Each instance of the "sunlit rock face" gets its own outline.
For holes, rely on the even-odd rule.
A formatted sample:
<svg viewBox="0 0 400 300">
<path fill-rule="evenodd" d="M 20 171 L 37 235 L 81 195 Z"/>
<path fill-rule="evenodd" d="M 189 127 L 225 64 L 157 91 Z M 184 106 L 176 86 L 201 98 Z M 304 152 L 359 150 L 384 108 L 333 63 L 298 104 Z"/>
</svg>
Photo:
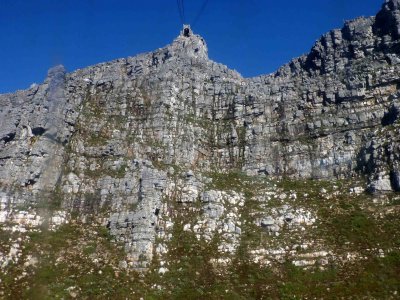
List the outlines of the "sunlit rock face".
<svg viewBox="0 0 400 300">
<path fill-rule="evenodd" d="M 347 22 L 342 29 L 333 30 L 320 38 L 308 54 L 294 59 L 273 74 L 247 78 L 209 59 L 205 41 L 186 27 L 170 45 L 155 51 L 92 66 L 68 74 L 61 65 L 50 69 L 46 81 L 27 90 L 0 96 L 0 168 L 1 222 L 17 218 L 13 212 L 18 205 L 33 210 L 39 203 L 56 204 L 58 215 L 62 209 L 62 223 L 72 214 L 88 222 L 90 216 L 96 216 L 117 240 L 124 241 L 133 268 L 146 268 L 154 253 L 164 253 L 167 249 L 163 242 L 156 244 L 157 238 L 167 240 L 176 216 L 175 203 L 198 203 L 205 214 L 188 227 L 198 235 L 209 238 L 211 233 L 219 231 L 227 237 L 220 250 L 234 253 L 241 233 L 240 213 L 233 208 L 241 204 L 245 195 L 236 193 L 229 195 L 208 186 L 212 180 L 207 173 L 237 170 L 252 176 L 328 179 L 347 178 L 366 175 L 369 179 L 369 188 L 372 192 L 399 190 L 400 155 L 398 118 L 400 109 L 399 90 L 400 76 L 399 1 L 387 1 L 376 17 L 362 18 Z M 54 216 L 25 214 L 24 218 L 34 223 L 41 219 Z M 313 218 L 311 214 L 295 211 L 293 219 Z M 265 216 L 264 227 L 278 226 Z"/>
</svg>

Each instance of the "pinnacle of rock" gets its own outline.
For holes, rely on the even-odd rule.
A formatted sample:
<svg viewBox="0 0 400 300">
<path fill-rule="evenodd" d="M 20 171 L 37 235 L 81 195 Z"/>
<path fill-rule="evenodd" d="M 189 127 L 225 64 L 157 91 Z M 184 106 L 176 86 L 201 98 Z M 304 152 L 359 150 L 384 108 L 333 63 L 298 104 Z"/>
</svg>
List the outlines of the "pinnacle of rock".
<svg viewBox="0 0 400 300">
<path fill-rule="evenodd" d="M 194 33 L 188 25 L 185 25 L 180 34 L 173 42 L 169 47 L 172 53 L 181 56 L 185 56 L 189 58 L 200 59 L 208 59 L 208 51 L 207 46 L 205 40 L 201 36 Z"/>
</svg>

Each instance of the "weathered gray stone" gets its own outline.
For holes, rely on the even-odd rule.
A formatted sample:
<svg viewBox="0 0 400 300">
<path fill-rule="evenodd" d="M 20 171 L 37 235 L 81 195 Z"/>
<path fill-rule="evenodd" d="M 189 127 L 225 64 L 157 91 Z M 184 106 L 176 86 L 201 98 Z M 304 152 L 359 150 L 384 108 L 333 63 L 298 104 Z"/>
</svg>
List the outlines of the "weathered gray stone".
<svg viewBox="0 0 400 300">
<path fill-rule="evenodd" d="M 385 192 L 392 191 L 392 188 L 390 178 L 388 175 L 379 175 L 378 178 L 377 178 L 370 183 L 369 188 L 372 192 Z"/>
<path fill-rule="evenodd" d="M 271 217 L 265 217 L 267 218 L 263 218 L 261 221 L 261 223 L 260 223 L 262 227 L 267 227 L 271 226 L 275 224 L 275 220 Z"/>
<path fill-rule="evenodd" d="M 202 175 L 239 169 L 249 175 L 282 176 L 297 178 L 331 178 L 355 176 L 359 173 L 369 177 L 371 191 L 399 190 L 400 132 L 399 124 L 400 32 L 400 1 L 386 1 L 377 17 L 361 18 L 346 22 L 343 28 L 334 30 L 322 36 L 308 54 L 292 60 L 272 74 L 247 78 L 209 59 L 205 40 L 192 32 L 181 34 L 169 45 L 156 51 L 92 66 L 69 73 L 61 66 L 50 69 L 45 81 L 26 90 L 0 96 L 0 179 L 1 219 L 7 219 L 12 208 L 20 204 L 34 205 L 45 199 L 55 199 L 55 190 L 62 195 L 61 209 L 83 216 L 95 215 L 105 220 L 113 236 L 125 243 L 131 266 L 144 269 L 151 259 L 156 234 L 165 235 L 175 213 L 174 204 L 185 205 L 198 201 L 205 220 L 195 225 L 213 232 L 218 230 L 231 240 L 221 247 L 227 251 L 235 249 L 241 231 L 237 213 L 233 208 L 244 205 L 240 195 L 226 195 L 210 184 L 221 185 L 223 181 Z M 313 223 L 313 215 L 283 206 L 273 217 L 257 221 L 258 225 L 270 227 L 274 233 L 284 226 L 296 226 Z M 288 195 L 282 194 L 281 201 Z"/>
</svg>

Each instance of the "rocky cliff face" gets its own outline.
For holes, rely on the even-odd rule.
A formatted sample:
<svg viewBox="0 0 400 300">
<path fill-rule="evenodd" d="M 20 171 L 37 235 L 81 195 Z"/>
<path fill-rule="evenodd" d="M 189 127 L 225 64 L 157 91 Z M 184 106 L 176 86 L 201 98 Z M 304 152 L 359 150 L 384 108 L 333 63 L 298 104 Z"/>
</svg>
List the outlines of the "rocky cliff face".
<svg viewBox="0 0 400 300">
<path fill-rule="evenodd" d="M 341 30 L 334 30 L 324 35 L 316 43 L 309 54 L 295 59 L 281 68 L 275 74 L 246 79 L 223 66 L 210 61 L 207 56 L 207 48 L 202 38 L 192 33 L 187 37 L 182 34 L 170 45 L 151 53 L 98 65 L 66 74 L 62 66 L 51 69 L 44 84 L 13 94 L 1 96 L 2 109 L 1 128 L 2 182 L 9 185 L 31 185 L 36 191 L 46 182 L 54 186 L 42 173 L 56 152 L 61 152 L 79 135 L 86 136 L 79 130 L 93 119 L 119 119 L 113 124 L 91 123 L 86 133 L 95 135 L 106 144 L 115 144 L 118 139 L 125 141 L 127 147 L 115 146 L 116 155 L 125 155 L 131 149 L 135 149 L 131 157 L 203 170 L 239 168 L 249 174 L 260 174 L 306 178 L 331 178 L 349 175 L 358 168 L 356 159 L 371 140 L 371 134 L 377 129 L 395 123 L 398 112 L 397 94 L 399 53 L 397 2 L 388 1 L 376 17 L 362 18 L 347 22 Z M 42 159 L 45 155 L 34 152 L 38 148 L 47 148 L 52 143 L 52 151 L 46 151 L 50 160 Z M 128 142 L 125 136 L 110 136 L 113 129 L 126 132 L 133 139 Z"/>
<path fill-rule="evenodd" d="M 276 234 L 287 223 L 294 228 L 311 226 L 316 220 L 315 212 L 289 205 L 284 201 L 297 199 L 295 191 L 284 193 L 274 185 L 247 187 L 252 183 L 233 178 L 230 184 L 219 177 L 239 171 L 253 180 L 274 180 L 283 178 L 336 180 L 346 178 L 368 178 L 368 189 L 373 192 L 400 190 L 399 100 L 400 66 L 400 1 L 390 0 L 385 3 L 376 17 L 362 18 L 346 22 L 343 28 L 323 35 L 315 44 L 309 54 L 296 58 L 273 74 L 245 79 L 238 73 L 208 59 L 205 41 L 191 31 L 186 35 L 182 32 L 170 45 L 152 52 L 96 65 L 69 73 L 61 66 L 51 68 L 44 83 L 13 94 L 0 95 L 0 176 L 1 222 L 5 223 L 21 219 L 58 224 L 76 218 L 85 223 L 101 222 L 117 240 L 122 241 L 128 254 L 127 263 L 136 268 L 146 268 L 154 255 L 167 256 L 175 225 L 182 223 L 183 230 L 192 232 L 200 239 L 211 241 L 217 233 L 221 238 L 217 252 L 233 254 L 239 245 L 245 221 L 243 207 L 249 207 L 247 201 L 255 201 L 261 205 L 258 210 L 249 213 L 256 225 Z M 271 199 L 282 201 L 282 205 L 271 211 L 268 204 Z M 199 213 L 186 223 L 182 222 L 190 211 Z M 43 207 L 52 208 L 43 214 Z"/>
</svg>

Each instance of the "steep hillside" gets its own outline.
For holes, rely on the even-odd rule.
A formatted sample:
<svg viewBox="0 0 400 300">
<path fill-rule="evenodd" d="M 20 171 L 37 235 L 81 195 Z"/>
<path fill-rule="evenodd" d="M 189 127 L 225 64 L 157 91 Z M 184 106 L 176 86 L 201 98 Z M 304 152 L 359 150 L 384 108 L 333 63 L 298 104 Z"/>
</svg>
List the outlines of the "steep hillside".
<svg viewBox="0 0 400 300">
<path fill-rule="evenodd" d="M 50 69 L 44 83 L 13 94 L 0 95 L 0 266 L 2 270 L 0 292 L 5 298 L 104 297 L 111 295 L 126 297 L 250 298 L 307 296 L 321 298 L 328 291 L 340 296 L 396 297 L 400 281 L 400 224 L 398 219 L 400 182 L 400 0 L 388 0 L 376 16 L 346 22 L 343 28 L 323 35 L 306 55 L 296 58 L 273 74 L 248 79 L 222 65 L 209 60 L 205 41 L 189 29 L 183 31 L 170 45 L 152 52 L 96 65 L 69 73 L 61 65 Z"/>
</svg>

